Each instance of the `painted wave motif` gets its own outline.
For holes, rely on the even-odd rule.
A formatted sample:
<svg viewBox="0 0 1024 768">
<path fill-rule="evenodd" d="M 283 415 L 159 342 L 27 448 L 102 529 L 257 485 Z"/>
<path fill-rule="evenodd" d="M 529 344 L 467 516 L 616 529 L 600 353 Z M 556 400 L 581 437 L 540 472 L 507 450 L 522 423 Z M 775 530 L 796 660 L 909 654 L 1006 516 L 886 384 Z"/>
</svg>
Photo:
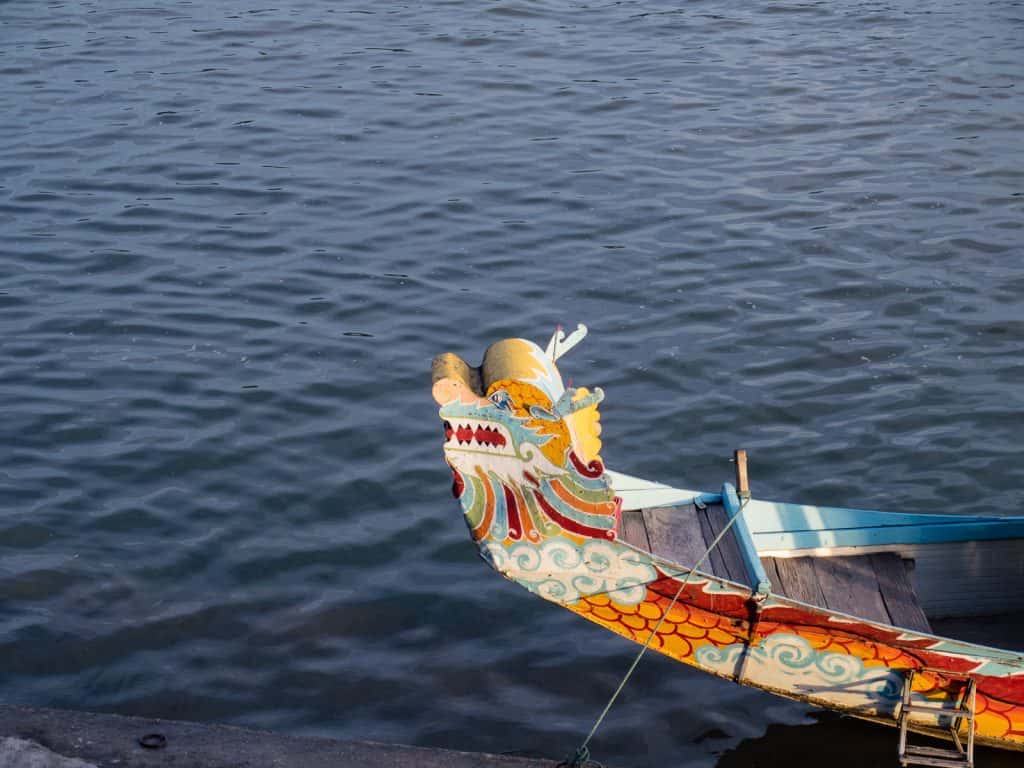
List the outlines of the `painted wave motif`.
<svg viewBox="0 0 1024 768">
<path fill-rule="evenodd" d="M 742 666 L 744 680 L 770 688 L 787 689 L 799 694 L 811 695 L 827 691 L 852 708 L 870 701 L 878 711 L 892 711 L 902 695 L 903 675 L 888 667 L 868 667 L 859 657 L 846 653 L 816 649 L 801 635 L 780 633 L 768 637 L 752 649 L 743 643 L 736 643 L 723 648 L 707 646 L 699 648 L 694 657 L 696 665 L 724 676 L 731 676 Z"/>
<path fill-rule="evenodd" d="M 774 596 L 767 600 L 756 623 L 750 623 L 749 595 L 710 588 L 714 581 L 687 585 L 678 602 L 669 606 L 679 584 L 675 578 L 664 577 L 648 585 L 648 597 L 640 604 L 625 606 L 609 595 L 589 595 L 565 607 L 635 642 L 645 643 L 663 614 L 668 613 L 650 647 L 666 655 L 724 678 L 852 714 L 892 719 L 902 690 L 905 669 L 937 668 L 960 674 L 971 673 L 977 681 L 976 734 L 979 743 L 1024 750 L 1024 670 L 1018 665 L 1007 665 L 1014 673 L 997 676 L 982 674 L 992 666 L 987 658 L 973 658 L 962 650 L 957 656 L 944 652 L 942 639 L 840 618 Z M 913 691 L 913 701 L 951 709 L 960 685 L 937 676 L 921 676 L 921 686 Z M 924 716 L 917 720 L 921 725 L 946 728 L 949 723 Z"/>
<path fill-rule="evenodd" d="M 544 598 L 562 604 L 576 604 L 584 595 L 613 594 L 616 602 L 624 606 L 636 606 L 645 600 L 647 595 L 646 585 L 656 577 L 656 569 L 638 553 L 614 546 L 609 541 L 591 540 L 579 545 L 565 539 L 549 539 L 536 546 L 528 543 L 518 543 L 507 547 L 491 541 L 482 546 L 482 555 L 496 570 Z"/>
</svg>

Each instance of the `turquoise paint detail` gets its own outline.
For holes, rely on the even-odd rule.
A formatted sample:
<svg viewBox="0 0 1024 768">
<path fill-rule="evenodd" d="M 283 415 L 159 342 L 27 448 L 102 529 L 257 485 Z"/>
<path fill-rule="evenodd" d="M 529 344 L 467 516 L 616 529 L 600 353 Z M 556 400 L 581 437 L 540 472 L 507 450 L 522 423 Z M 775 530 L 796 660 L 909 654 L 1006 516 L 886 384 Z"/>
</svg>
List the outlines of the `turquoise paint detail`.
<svg viewBox="0 0 1024 768">
<path fill-rule="evenodd" d="M 748 571 L 753 581 L 752 588 L 763 598 L 768 596 L 771 592 L 772 585 L 764 569 L 747 525 L 746 511 L 741 504 L 734 486 L 729 483 L 724 483 L 721 495 L 722 503 L 730 519 L 739 517 L 732 526 Z"/>
<path fill-rule="evenodd" d="M 1024 516 L 930 514 L 893 512 L 807 505 L 751 499 L 744 506 L 744 520 L 756 552 L 840 547 L 885 546 L 962 542 L 976 540 L 1024 539 Z M 693 503 L 697 501 L 720 503 L 721 495 L 677 488 L 614 472 L 608 472 L 613 484 L 618 483 L 623 493 L 635 493 L 644 506 Z"/>
<path fill-rule="evenodd" d="M 752 538 L 758 551 L 786 551 L 803 549 L 950 543 L 984 540 L 1024 539 L 1024 521 L 1015 520 L 997 522 L 962 522 L 958 524 L 945 524 L 910 526 L 894 526 L 880 527 L 767 532 L 753 533 Z"/>
<path fill-rule="evenodd" d="M 698 507 L 701 504 L 718 504 L 723 503 L 723 498 L 721 494 L 705 493 L 699 493 L 691 498 L 691 499 L 679 502 L 681 504 L 696 504 Z"/>
<path fill-rule="evenodd" d="M 752 499 L 748 505 L 751 529 L 755 533 L 784 530 L 793 531 L 826 528 L 852 528 L 954 524 L 967 520 L 979 522 L 1002 522 L 1015 519 L 993 515 L 975 516 L 889 512 L 774 502 Z M 1016 519 L 1024 523 L 1024 517 Z"/>
<path fill-rule="evenodd" d="M 976 516 L 902 513 L 782 503 L 751 499 L 745 506 L 744 519 L 756 551 L 781 551 L 827 547 L 852 547 L 947 543 L 977 540 L 1024 539 L 1024 517 Z"/>
<path fill-rule="evenodd" d="M 609 486 L 608 480 L 605 474 L 599 476 L 594 478 L 589 478 L 574 471 L 573 476 L 573 482 L 585 491 L 593 491 L 602 492 L 607 490 Z"/>
</svg>

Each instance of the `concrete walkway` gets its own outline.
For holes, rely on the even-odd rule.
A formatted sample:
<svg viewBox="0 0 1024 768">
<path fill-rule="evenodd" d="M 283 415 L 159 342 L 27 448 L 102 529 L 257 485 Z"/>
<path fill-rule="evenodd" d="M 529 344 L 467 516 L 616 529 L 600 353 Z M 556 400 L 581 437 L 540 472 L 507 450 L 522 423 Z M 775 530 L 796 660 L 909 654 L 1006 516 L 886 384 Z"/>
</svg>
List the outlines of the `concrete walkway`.
<svg viewBox="0 0 1024 768">
<path fill-rule="evenodd" d="M 36 709 L 0 705 L 0 768 L 127 768 L 157 766 L 171 768 L 446 768 L 553 768 L 557 760 L 544 761 L 478 753 L 473 753 L 366 742 L 349 742 L 320 738 L 293 737 L 235 727 L 56 710 Z M 151 749 L 140 746 L 140 739 L 150 735 Z"/>
</svg>

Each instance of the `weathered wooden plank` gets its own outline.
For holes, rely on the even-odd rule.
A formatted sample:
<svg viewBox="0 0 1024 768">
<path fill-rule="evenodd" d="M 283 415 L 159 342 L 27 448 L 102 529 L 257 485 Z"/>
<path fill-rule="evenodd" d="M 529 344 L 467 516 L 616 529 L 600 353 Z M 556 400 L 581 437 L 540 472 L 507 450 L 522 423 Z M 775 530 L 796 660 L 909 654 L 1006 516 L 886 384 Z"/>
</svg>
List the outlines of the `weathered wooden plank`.
<svg viewBox="0 0 1024 768">
<path fill-rule="evenodd" d="M 716 548 L 721 552 L 727 570 L 732 580 L 749 586 L 752 580 L 745 563 L 739 543 L 736 539 L 735 532 L 736 526 L 742 521 L 738 521 L 726 532 Z M 724 507 L 719 504 L 708 504 L 706 511 L 710 522 L 716 536 L 729 524 L 730 519 Z"/>
<path fill-rule="evenodd" d="M 737 492 L 741 498 L 749 498 L 750 494 L 747 461 L 747 452 L 743 449 L 738 449 L 734 451 L 734 459 L 736 471 L 736 488 Z"/>
<path fill-rule="evenodd" d="M 877 553 L 869 556 L 876 575 L 882 597 L 893 625 L 904 628 L 927 632 L 931 631 L 929 622 L 917 599 L 910 581 L 906 562 L 896 553 Z"/>
<path fill-rule="evenodd" d="M 813 558 L 807 557 L 796 557 L 794 558 L 762 558 L 766 565 L 770 560 L 779 578 L 778 589 L 780 593 L 795 600 L 822 607 L 827 607 L 813 562 Z"/>
<path fill-rule="evenodd" d="M 931 620 L 941 617 L 979 616 L 1018 613 L 1024 614 L 1024 589 L 1019 588 L 1024 570 L 1024 539 L 999 541 L 974 541 L 969 544 L 955 543 L 924 545 L 902 548 L 903 557 L 912 557 L 915 563 L 911 581 L 919 603 Z"/>
<path fill-rule="evenodd" d="M 869 555 L 848 557 L 814 558 L 814 568 L 819 578 L 819 583 L 828 608 L 869 620 L 889 623 L 890 618 L 879 589 L 878 581 Z"/>
<path fill-rule="evenodd" d="M 704 551 L 705 547 L 696 509 L 693 505 L 681 505 L 674 507 L 656 507 L 642 510 L 651 549 L 653 553 L 685 567 L 693 567 Z"/>
<path fill-rule="evenodd" d="M 766 573 L 773 586 L 773 590 L 776 594 L 785 595 L 781 583 L 782 581 L 777 568 L 775 558 L 762 558 L 762 563 Z"/>
<path fill-rule="evenodd" d="M 929 622 L 916 597 L 903 561 L 897 553 L 883 553 L 864 556 L 831 557 L 763 558 L 763 563 L 777 593 L 803 602 L 913 630 L 931 632 Z"/>
<path fill-rule="evenodd" d="M 708 554 L 705 568 L 715 575 L 731 580 L 732 578 L 721 550 L 717 547 Z M 714 541 L 718 531 L 709 516 L 707 508 L 697 511 L 697 517 L 701 528 L 703 544 L 705 549 Z"/>
<path fill-rule="evenodd" d="M 620 538 L 628 544 L 649 552 L 651 551 L 650 543 L 645 524 L 642 510 L 624 510 L 621 517 Z"/>
</svg>

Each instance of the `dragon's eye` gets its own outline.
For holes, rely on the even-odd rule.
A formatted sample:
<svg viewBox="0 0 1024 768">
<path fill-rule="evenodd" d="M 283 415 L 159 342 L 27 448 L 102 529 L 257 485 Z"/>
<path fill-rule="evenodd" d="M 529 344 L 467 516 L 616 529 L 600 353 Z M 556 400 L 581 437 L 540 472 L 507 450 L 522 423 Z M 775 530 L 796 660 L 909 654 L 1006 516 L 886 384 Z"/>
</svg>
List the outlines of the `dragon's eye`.
<svg viewBox="0 0 1024 768">
<path fill-rule="evenodd" d="M 511 398 L 505 390 L 497 390 L 489 396 L 490 401 L 496 406 L 503 409 L 511 410 Z"/>
</svg>

